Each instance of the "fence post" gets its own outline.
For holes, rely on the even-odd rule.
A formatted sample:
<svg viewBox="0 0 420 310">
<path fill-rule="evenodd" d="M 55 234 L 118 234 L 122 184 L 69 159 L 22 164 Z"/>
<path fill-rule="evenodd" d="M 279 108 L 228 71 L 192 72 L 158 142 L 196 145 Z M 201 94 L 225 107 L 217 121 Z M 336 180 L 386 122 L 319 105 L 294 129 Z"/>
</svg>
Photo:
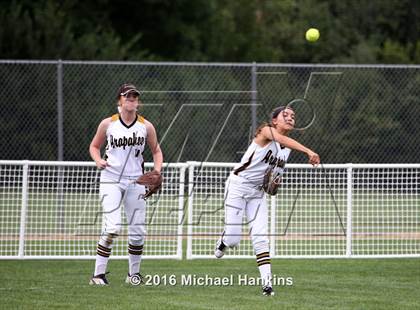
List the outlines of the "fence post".
<svg viewBox="0 0 420 310">
<path fill-rule="evenodd" d="M 178 235 L 177 240 L 177 258 L 182 260 L 183 256 L 183 231 L 184 211 L 184 207 L 185 185 L 185 172 L 186 168 L 187 167 L 183 166 L 180 168 L 179 187 L 179 201 L 178 222 L 178 227 L 177 231 Z"/>
<path fill-rule="evenodd" d="M 273 258 L 275 257 L 276 247 L 276 197 L 274 194 L 272 197 L 271 195 L 270 206 L 270 253 L 270 257 Z"/>
<path fill-rule="evenodd" d="M 19 242 L 18 254 L 19 258 L 23 258 L 25 253 L 24 254 L 25 242 L 26 223 L 27 213 L 27 209 L 28 187 L 28 176 L 29 162 L 27 161 L 23 161 L 23 165 L 22 186 L 22 199 L 20 219 L 20 223 Z"/>
<path fill-rule="evenodd" d="M 188 217 L 187 238 L 187 259 L 191 259 L 192 257 L 192 235 L 193 231 L 192 227 L 193 215 L 193 202 L 194 180 L 194 173 L 195 167 L 193 163 L 189 163 L 189 165 L 187 161 L 188 167 Z"/>
<path fill-rule="evenodd" d="M 352 254 L 352 183 L 353 185 L 352 178 L 352 166 L 347 167 L 347 211 L 346 232 L 346 256 L 351 258 Z"/>
<path fill-rule="evenodd" d="M 59 59 L 57 65 L 57 125 L 58 149 L 57 151 L 58 161 L 63 161 L 63 70 L 62 61 L 63 60 Z"/>
<path fill-rule="evenodd" d="M 57 153 L 58 161 L 63 161 L 64 156 L 63 119 L 63 66 L 62 61 L 60 58 L 57 63 L 57 128 L 58 148 Z M 57 193 L 57 207 L 58 227 L 60 232 L 63 233 L 65 228 L 64 209 L 64 205 L 63 182 L 64 178 L 63 173 L 63 168 L 60 166 L 58 169 L 58 180 L 57 182 L 59 187 Z"/>
<path fill-rule="evenodd" d="M 254 61 L 251 70 L 251 121 L 252 119 L 251 128 L 252 129 L 251 136 L 255 133 L 255 132 L 257 125 L 257 67 L 255 62 Z"/>
</svg>

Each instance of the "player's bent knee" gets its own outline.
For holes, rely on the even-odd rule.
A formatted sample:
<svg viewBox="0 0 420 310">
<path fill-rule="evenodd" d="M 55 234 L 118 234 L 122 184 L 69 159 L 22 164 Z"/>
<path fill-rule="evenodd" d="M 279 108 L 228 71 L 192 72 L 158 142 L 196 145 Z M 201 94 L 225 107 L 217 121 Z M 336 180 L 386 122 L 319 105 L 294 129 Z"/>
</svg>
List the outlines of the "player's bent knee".
<svg viewBox="0 0 420 310">
<path fill-rule="evenodd" d="M 233 236 L 225 235 L 223 238 L 223 242 L 229 247 L 233 247 L 237 246 L 240 242 L 241 240 L 241 236 Z"/>
<path fill-rule="evenodd" d="M 129 238 L 129 244 L 136 246 L 139 246 L 144 245 L 144 238 Z"/>
<path fill-rule="evenodd" d="M 263 238 L 253 241 L 253 245 L 255 252 L 256 253 L 269 252 L 269 241 L 267 237 L 267 239 Z"/>
<path fill-rule="evenodd" d="M 112 246 L 113 243 L 116 238 L 117 240 L 118 234 L 114 233 L 105 232 L 101 235 L 100 240 L 100 242 L 103 246 L 108 247 Z"/>
<path fill-rule="evenodd" d="M 108 224 L 104 231 L 103 230 L 103 234 L 115 235 L 118 236 L 120 234 L 121 230 L 121 229 L 120 225 L 114 225 Z"/>
</svg>

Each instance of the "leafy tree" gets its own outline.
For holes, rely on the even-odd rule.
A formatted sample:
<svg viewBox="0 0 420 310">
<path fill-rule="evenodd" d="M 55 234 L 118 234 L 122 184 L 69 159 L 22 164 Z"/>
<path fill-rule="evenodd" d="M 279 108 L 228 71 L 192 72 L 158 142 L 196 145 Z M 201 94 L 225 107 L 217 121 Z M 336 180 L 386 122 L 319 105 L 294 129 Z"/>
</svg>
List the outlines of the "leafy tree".
<svg viewBox="0 0 420 310">
<path fill-rule="evenodd" d="M 75 5 L 73 1 L 65 1 L 61 4 L 51 0 L 45 0 L 31 3 L 12 1 L 7 7 L 4 3 L 0 12 L 0 22 L 2 26 L 0 30 L 0 54 L 2 58 L 19 59 L 88 59 L 92 60 L 111 59 L 144 59 L 147 54 L 144 50 L 133 50 L 133 46 L 140 40 L 140 34 L 133 35 L 128 40 L 123 42 L 120 36 L 112 29 L 91 22 L 87 19 L 78 20 L 70 14 Z"/>
</svg>

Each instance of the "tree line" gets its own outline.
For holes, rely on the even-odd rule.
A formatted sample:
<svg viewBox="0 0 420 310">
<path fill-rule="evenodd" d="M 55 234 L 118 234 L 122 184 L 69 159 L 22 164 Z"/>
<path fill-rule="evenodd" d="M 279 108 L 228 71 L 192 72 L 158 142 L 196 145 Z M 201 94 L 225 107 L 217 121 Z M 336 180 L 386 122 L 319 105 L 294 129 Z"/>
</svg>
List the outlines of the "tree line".
<svg viewBox="0 0 420 310">
<path fill-rule="evenodd" d="M 0 59 L 37 59 L 171 61 L 226 62 L 311 63 L 394 63 L 415 64 L 420 62 L 420 2 L 416 0 L 351 0 L 344 1 L 328 0 L 238 0 L 234 1 L 216 0 L 161 0 L 123 1 L 101 0 L 86 1 L 66 0 L 62 1 L 46 0 L 0 1 Z M 317 43 L 305 42 L 304 33 L 310 26 L 320 29 L 321 37 Z"/>
<path fill-rule="evenodd" d="M 108 0 L 78 2 L 77 0 L 0 1 L 0 59 L 33 59 L 229 62 L 245 62 L 244 66 L 183 66 L 63 65 L 64 135 L 64 160 L 89 160 L 87 148 L 100 120 L 116 111 L 115 91 L 123 81 L 133 82 L 143 90 L 187 91 L 192 90 L 214 91 L 251 90 L 251 62 L 258 62 L 257 72 L 282 71 L 280 75 L 258 75 L 257 122 L 266 121 L 271 109 L 303 94 L 313 67 L 265 67 L 260 63 L 323 63 L 418 64 L 420 59 L 420 2 L 411 0 L 389 1 L 331 1 L 297 0 L 271 1 L 173 0 L 114 1 Z M 310 130 L 293 136 L 321 153 L 324 162 L 416 162 L 419 149 L 420 78 L 418 68 L 396 68 L 348 69 L 316 67 L 316 71 L 337 72 L 335 76 L 319 76 L 313 80 L 308 96 L 317 113 L 316 122 Z M 141 96 L 144 103 L 143 114 L 156 125 L 167 161 L 201 160 L 235 162 L 239 160 L 251 137 L 251 93 L 238 94 L 147 92 Z M 57 66 L 53 64 L 0 65 L 1 102 L 6 108 L 0 116 L 0 143 L 5 146 L 1 159 L 57 160 Z M 317 27 L 322 34 L 317 43 L 306 42 L 303 35 L 308 27 Z M 305 161 L 299 154 L 292 161 Z M 174 114 L 179 117 L 172 127 Z"/>
</svg>

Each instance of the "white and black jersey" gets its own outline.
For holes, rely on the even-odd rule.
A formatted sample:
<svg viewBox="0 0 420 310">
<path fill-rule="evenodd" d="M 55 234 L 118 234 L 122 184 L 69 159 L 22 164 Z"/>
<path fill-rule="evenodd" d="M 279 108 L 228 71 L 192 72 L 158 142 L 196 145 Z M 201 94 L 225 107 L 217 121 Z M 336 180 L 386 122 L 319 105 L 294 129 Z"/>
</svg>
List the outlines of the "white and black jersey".
<svg viewBox="0 0 420 310">
<path fill-rule="evenodd" d="M 137 177 L 143 174 L 144 170 L 144 161 L 143 154 L 147 137 L 147 132 L 145 124 L 145 120 L 142 116 L 138 115 L 133 123 L 129 124 L 124 123 L 119 114 L 116 114 L 111 117 L 112 120 L 106 132 L 107 142 L 105 158 L 109 165 L 105 169 L 105 171 L 121 176 L 128 177 Z"/>
<path fill-rule="evenodd" d="M 282 146 L 278 142 L 272 141 L 263 147 L 262 147 L 253 141 L 249 146 L 242 158 L 240 163 L 234 167 L 233 174 L 244 178 L 249 182 L 256 186 L 261 186 L 263 183 L 264 176 L 267 170 L 272 169 L 273 176 L 280 176 L 284 173 L 285 165 L 291 151 L 290 149 Z"/>
</svg>

